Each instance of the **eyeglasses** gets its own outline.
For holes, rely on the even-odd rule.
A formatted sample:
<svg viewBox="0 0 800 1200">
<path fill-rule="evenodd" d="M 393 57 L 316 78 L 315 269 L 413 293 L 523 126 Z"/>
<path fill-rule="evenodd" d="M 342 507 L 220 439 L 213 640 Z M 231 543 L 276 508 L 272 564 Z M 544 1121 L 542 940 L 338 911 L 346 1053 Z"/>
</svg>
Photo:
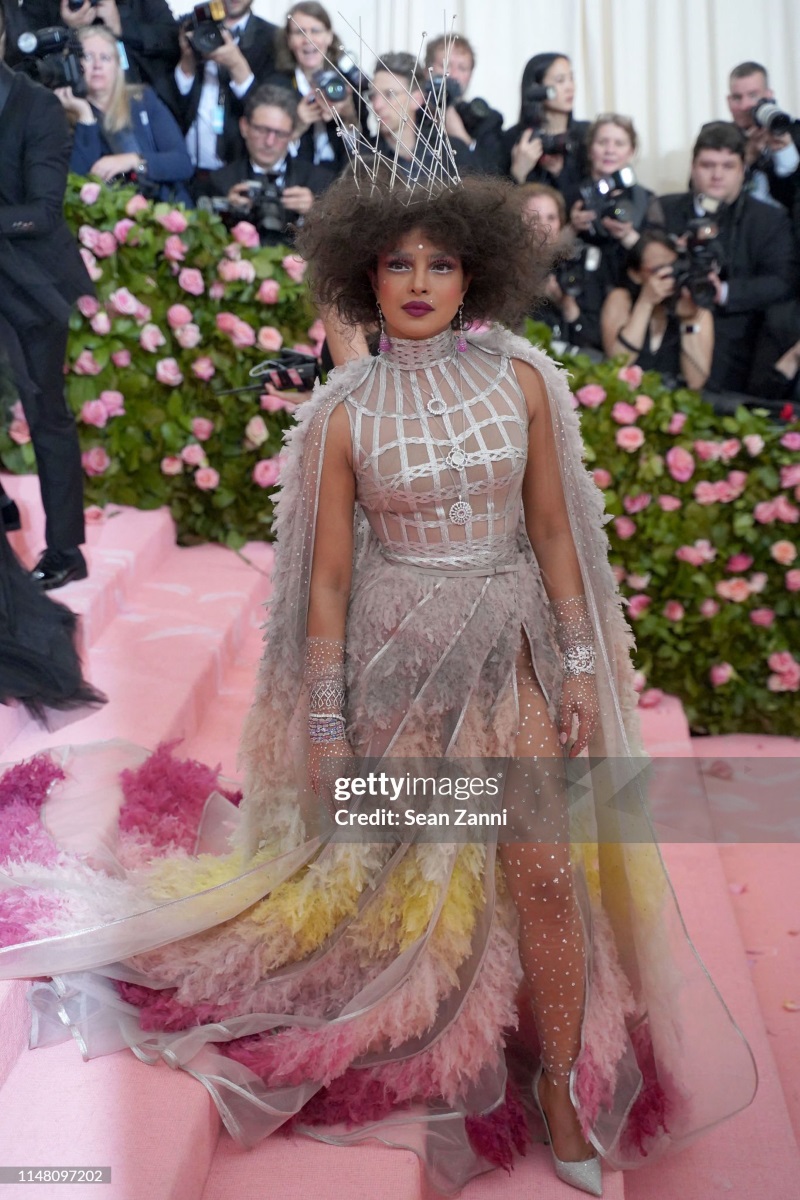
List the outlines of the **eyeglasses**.
<svg viewBox="0 0 800 1200">
<path fill-rule="evenodd" d="M 279 130 L 274 128 L 253 123 L 248 121 L 248 129 L 258 136 L 265 138 L 271 135 L 275 140 L 284 141 L 291 139 L 292 131 Z"/>
</svg>

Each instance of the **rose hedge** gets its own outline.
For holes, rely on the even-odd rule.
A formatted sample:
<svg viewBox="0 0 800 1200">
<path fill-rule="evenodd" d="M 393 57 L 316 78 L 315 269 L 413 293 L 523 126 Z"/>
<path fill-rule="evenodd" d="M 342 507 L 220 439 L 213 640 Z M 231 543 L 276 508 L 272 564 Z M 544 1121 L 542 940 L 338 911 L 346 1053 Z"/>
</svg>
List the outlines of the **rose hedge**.
<svg viewBox="0 0 800 1200">
<path fill-rule="evenodd" d="M 88 504 L 114 502 L 149 508 L 169 505 L 182 542 L 213 540 L 237 548 L 250 539 L 271 537 L 271 490 L 278 480 L 283 430 L 292 422 L 292 401 L 252 391 L 232 396 L 223 392 L 249 383 L 249 368 L 282 346 L 318 346 L 321 334 L 302 282 L 303 264 L 282 249 L 259 249 L 255 229 L 243 221 L 230 235 L 215 216 L 151 203 L 134 193 L 71 178 L 66 207 L 97 289 L 97 301 L 83 300 L 73 318 L 68 353 L 67 393 L 80 429 Z M 580 411 L 588 461 L 606 497 L 612 558 L 635 630 L 642 704 L 655 703 L 661 690 L 680 696 L 694 730 L 799 734 L 800 561 L 797 552 L 800 511 L 800 422 L 776 426 L 764 411 L 741 409 L 733 416 L 720 416 L 694 392 L 664 388 L 658 375 L 578 357 L 565 360 Z M 0 438 L 0 459 L 11 471 L 35 468 L 24 417 L 16 405 Z M 550 331 L 530 323 L 530 339 L 548 345 Z"/>
</svg>

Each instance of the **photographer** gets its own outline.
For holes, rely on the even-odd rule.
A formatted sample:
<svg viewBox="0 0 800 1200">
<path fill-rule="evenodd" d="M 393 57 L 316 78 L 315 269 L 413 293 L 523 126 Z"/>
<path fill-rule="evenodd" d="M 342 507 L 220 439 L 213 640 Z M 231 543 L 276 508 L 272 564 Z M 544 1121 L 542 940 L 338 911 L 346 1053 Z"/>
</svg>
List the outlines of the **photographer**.
<svg viewBox="0 0 800 1200">
<path fill-rule="evenodd" d="M 585 139 L 589 126 L 588 122 L 575 120 L 572 114 L 575 86 L 571 63 L 566 55 L 551 52 L 534 55 L 524 67 L 521 86 L 521 105 L 519 123 L 503 133 L 502 172 L 518 183 L 539 182 L 554 186 L 564 194 L 583 177 L 586 171 Z"/>
<path fill-rule="evenodd" d="M 713 220 L 718 231 L 707 259 L 715 259 L 705 273 L 713 292 L 715 343 L 709 388 L 748 392 L 750 372 L 765 309 L 791 297 L 796 281 L 795 253 L 789 219 L 783 210 L 753 198 L 744 191 L 746 142 L 739 128 L 726 122 L 713 122 L 703 127 L 694 145 L 690 192 L 660 197 L 661 220 L 668 233 L 684 238 L 698 219 Z M 717 210 L 709 217 L 709 208 Z"/>
<path fill-rule="evenodd" d="M 225 0 L 224 17 L 219 20 L 206 18 L 201 9 L 182 21 L 179 30 L 180 60 L 174 74 L 175 91 L 172 104 L 185 135 L 187 149 L 196 168 L 204 175 L 241 156 L 244 150 L 238 127 L 245 99 L 251 89 L 266 81 L 274 68 L 273 50 L 276 27 L 251 13 L 253 0 Z"/>
<path fill-rule="evenodd" d="M 170 97 L 170 78 L 178 57 L 178 30 L 177 25 L 166 0 L 83 0 L 55 0 L 53 17 L 44 23 L 50 25 L 62 25 L 76 31 L 95 26 L 107 28 L 121 44 L 124 50 L 123 64 L 128 83 L 147 83 L 166 100 Z"/>
<path fill-rule="evenodd" d="M 585 319 L 582 307 L 586 293 L 590 296 L 597 286 L 592 264 L 600 259 L 596 254 L 587 264 L 585 251 L 594 249 L 580 247 L 567 224 L 564 198 L 556 189 L 544 184 L 533 183 L 523 185 L 520 192 L 526 217 L 533 222 L 541 234 L 544 246 L 554 253 L 555 268 L 547 277 L 543 300 L 530 315 L 532 319 L 548 325 L 556 339 L 583 348 L 600 348 L 599 322 Z M 599 312 L 602 296 L 598 294 L 588 305 L 590 312 Z"/>
<path fill-rule="evenodd" d="M 191 203 L 191 197 L 185 185 L 192 175 L 192 164 L 176 121 L 164 103 L 149 88 L 126 85 L 117 41 L 109 30 L 102 26 L 91 26 L 80 31 L 78 37 L 82 46 L 87 95 L 85 99 L 76 97 L 71 88 L 57 88 L 56 94 L 67 112 L 76 118 L 69 170 L 81 175 L 96 175 L 106 182 L 132 175 L 157 198 Z"/>
<path fill-rule="evenodd" d="M 450 138 L 456 138 L 469 146 L 474 155 L 474 169 L 489 174 L 499 174 L 503 150 L 502 133 L 503 117 L 501 113 L 493 109 L 481 98 L 466 100 L 475 65 L 475 54 L 471 43 L 461 35 L 442 35 L 426 43 L 425 64 L 429 78 L 440 79 L 447 73 L 448 80 L 447 91 L 448 101 L 445 114 L 445 127 Z"/>
<path fill-rule="evenodd" d="M 335 178 L 334 172 L 289 155 L 286 150 L 296 130 L 298 104 L 295 96 L 283 88 L 265 85 L 248 95 L 240 128 L 248 154 L 213 173 L 198 189 L 198 194 L 210 197 L 224 197 L 231 211 L 257 225 L 263 244 L 277 244 L 291 239 L 286 227 L 299 221 L 310 211 L 315 199 Z"/>
<path fill-rule="evenodd" d="M 771 197 L 792 212 L 800 187 L 800 122 L 792 119 L 775 104 L 774 92 L 769 88 L 766 68 L 755 62 L 744 62 L 735 67 L 730 75 L 727 101 L 733 122 L 746 137 L 747 190 L 758 199 L 767 200 Z"/>
<path fill-rule="evenodd" d="M 22 73 L 14 73 L 0 60 L 0 314 L 4 319 L 5 336 L 15 341 L 11 348 L 11 361 L 24 364 L 17 381 L 37 461 L 46 525 L 46 548 L 31 576 L 46 590 L 86 577 L 87 567 L 79 546 L 84 542 L 83 474 L 77 428 L 64 394 L 64 371 L 70 310 L 77 297 L 92 293 L 92 285 L 63 215 L 69 140 L 66 120 L 57 99 Z M 4 37 L 0 12 L 0 43 Z"/>
<path fill-rule="evenodd" d="M 708 309 L 699 306 L 689 287 L 682 286 L 676 272 L 678 254 L 672 241 L 662 230 L 652 230 L 644 233 L 628 253 L 627 278 L 624 285 L 611 291 L 603 306 L 601 320 L 604 352 L 609 359 L 624 354 L 630 364 L 636 363 L 644 370 L 655 370 L 679 383 L 682 379 L 690 388 L 701 389 L 705 384 L 710 372 L 714 341 L 713 319 Z"/>
</svg>

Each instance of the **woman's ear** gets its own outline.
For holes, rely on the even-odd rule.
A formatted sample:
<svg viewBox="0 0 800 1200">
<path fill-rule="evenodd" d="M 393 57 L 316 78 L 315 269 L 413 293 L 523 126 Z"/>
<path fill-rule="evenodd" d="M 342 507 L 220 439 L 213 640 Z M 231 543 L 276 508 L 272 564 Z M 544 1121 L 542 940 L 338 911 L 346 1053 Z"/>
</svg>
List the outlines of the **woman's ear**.
<svg viewBox="0 0 800 1200">
<path fill-rule="evenodd" d="M 465 298 L 472 280 L 472 274 L 464 274 L 464 286 L 462 294 L 462 303 Z"/>
</svg>

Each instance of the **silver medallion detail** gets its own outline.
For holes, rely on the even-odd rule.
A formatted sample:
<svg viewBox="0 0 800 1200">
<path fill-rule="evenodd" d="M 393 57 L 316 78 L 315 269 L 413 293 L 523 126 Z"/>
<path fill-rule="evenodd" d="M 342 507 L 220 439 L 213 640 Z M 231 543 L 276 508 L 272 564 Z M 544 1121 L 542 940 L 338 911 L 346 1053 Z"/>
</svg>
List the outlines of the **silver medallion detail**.
<svg viewBox="0 0 800 1200">
<path fill-rule="evenodd" d="M 467 460 L 467 456 L 464 450 L 459 447 L 453 447 L 447 456 L 445 460 L 446 465 L 451 469 L 460 470 L 466 465 Z"/>
<path fill-rule="evenodd" d="M 434 396 L 429 399 L 426 405 L 427 411 L 434 416 L 442 416 L 447 410 L 447 404 L 443 398 Z"/>
<path fill-rule="evenodd" d="M 472 507 L 467 501 L 459 500 L 452 505 L 449 511 L 449 518 L 452 523 L 458 525 L 465 525 L 471 520 L 473 513 Z"/>
</svg>

